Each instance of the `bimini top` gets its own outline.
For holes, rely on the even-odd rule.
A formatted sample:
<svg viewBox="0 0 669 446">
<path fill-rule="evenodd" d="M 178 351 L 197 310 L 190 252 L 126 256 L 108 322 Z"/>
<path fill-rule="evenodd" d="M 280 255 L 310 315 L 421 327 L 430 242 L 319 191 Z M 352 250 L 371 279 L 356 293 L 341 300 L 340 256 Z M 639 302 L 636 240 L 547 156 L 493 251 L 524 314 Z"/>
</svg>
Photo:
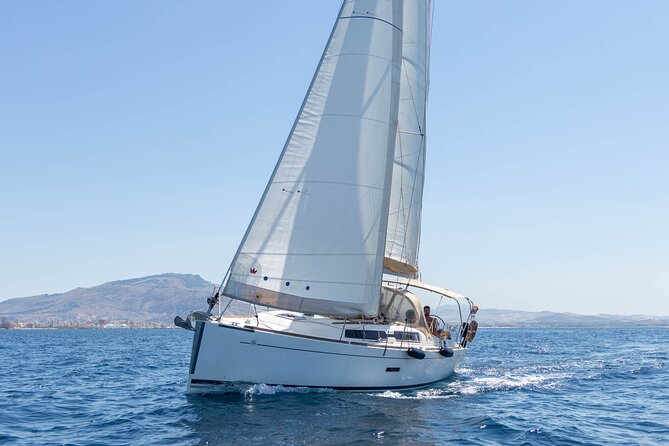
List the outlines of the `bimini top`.
<svg viewBox="0 0 669 446">
<path fill-rule="evenodd" d="M 442 287 L 437 286 L 424 283 L 418 280 L 402 279 L 397 279 L 395 280 L 384 280 L 384 282 L 392 284 L 393 283 L 412 287 L 432 292 L 443 295 L 450 298 L 457 299 L 464 299 L 465 296 L 461 294 L 447 289 Z"/>
</svg>

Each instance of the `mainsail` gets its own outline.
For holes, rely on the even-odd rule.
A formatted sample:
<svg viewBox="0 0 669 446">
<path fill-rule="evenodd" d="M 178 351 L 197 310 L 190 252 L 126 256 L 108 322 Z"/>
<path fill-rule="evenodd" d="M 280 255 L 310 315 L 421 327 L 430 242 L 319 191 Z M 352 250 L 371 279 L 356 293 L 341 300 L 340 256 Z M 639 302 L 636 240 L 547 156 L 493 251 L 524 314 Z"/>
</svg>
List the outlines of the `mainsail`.
<svg viewBox="0 0 669 446">
<path fill-rule="evenodd" d="M 335 316 L 376 315 L 378 311 L 397 131 L 402 55 L 403 0 L 358 0 L 344 2 L 303 104 L 259 205 L 233 261 L 223 294 L 236 299 L 284 309 Z"/>
<path fill-rule="evenodd" d="M 399 114 L 392 182 L 392 187 L 384 266 L 386 272 L 407 277 L 415 277 L 419 271 L 417 261 L 420 235 L 422 200 L 424 180 L 426 141 L 425 135 L 427 99 L 429 83 L 429 49 L 431 0 L 409 0 L 404 3 L 402 66 L 401 74 Z"/>
</svg>

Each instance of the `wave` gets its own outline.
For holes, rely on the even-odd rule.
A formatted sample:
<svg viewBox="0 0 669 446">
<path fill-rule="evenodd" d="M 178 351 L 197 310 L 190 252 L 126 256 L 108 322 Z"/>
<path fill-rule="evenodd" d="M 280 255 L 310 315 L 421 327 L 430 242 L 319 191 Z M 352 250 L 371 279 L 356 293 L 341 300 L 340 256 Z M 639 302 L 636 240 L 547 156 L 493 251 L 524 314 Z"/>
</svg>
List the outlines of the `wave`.
<svg viewBox="0 0 669 446">
<path fill-rule="evenodd" d="M 400 392 L 390 390 L 378 393 L 369 393 L 368 395 L 381 398 L 414 400 L 446 399 L 461 396 L 487 392 L 504 391 L 521 389 L 550 390 L 558 388 L 560 380 L 565 377 L 561 375 L 523 375 L 515 376 L 511 375 L 501 376 L 467 377 L 444 383 L 442 387 Z"/>
<path fill-rule="evenodd" d="M 396 391 L 392 391 L 388 390 L 380 393 L 368 393 L 369 396 L 392 399 L 422 400 L 427 399 L 441 399 L 452 398 L 457 396 L 441 389 L 428 389 L 426 390 L 420 390 L 415 392 L 415 394 L 404 393 Z"/>
<path fill-rule="evenodd" d="M 256 384 L 241 386 L 239 390 L 244 396 L 259 395 L 273 395 L 283 393 L 330 393 L 337 392 L 333 389 L 301 387 L 287 387 L 280 385 Z"/>
</svg>

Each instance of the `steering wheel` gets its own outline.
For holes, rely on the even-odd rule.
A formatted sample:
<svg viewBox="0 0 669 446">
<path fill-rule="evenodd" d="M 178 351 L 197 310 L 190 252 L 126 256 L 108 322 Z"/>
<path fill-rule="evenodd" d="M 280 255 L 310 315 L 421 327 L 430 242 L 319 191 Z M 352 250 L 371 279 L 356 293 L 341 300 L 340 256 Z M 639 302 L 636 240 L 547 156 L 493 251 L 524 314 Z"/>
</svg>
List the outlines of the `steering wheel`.
<svg viewBox="0 0 669 446">
<path fill-rule="evenodd" d="M 439 316 L 435 315 L 431 315 L 434 321 L 435 325 L 435 330 L 433 331 L 437 332 L 441 331 L 446 328 L 446 324 L 444 320 Z"/>
<path fill-rule="evenodd" d="M 434 333 L 438 333 L 439 331 L 444 329 L 446 326 L 446 324 L 443 319 L 436 315 L 431 314 L 432 320 L 432 324 L 430 324 L 430 328 Z M 431 326 L 434 325 L 434 327 Z"/>
</svg>

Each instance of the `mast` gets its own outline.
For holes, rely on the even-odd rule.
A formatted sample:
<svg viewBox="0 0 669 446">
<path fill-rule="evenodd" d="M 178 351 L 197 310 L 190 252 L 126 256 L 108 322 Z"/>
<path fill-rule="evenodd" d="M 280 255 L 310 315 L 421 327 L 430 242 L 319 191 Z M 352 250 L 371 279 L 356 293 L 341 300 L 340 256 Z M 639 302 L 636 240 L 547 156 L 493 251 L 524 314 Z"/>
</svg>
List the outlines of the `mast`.
<svg viewBox="0 0 669 446">
<path fill-rule="evenodd" d="M 402 52 L 403 0 L 357 0 L 344 2 L 299 113 L 261 200 L 232 263 L 223 294 L 239 300 L 290 310 L 336 316 L 375 316 L 378 310 L 389 209 L 398 117 Z"/>
<path fill-rule="evenodd" d="M 418 256 L 420 237 L 422 201 L 425 167 L 426 143 L 426 117 L 429 82 L 429 61 L 431 18 L 431 0 L 411 0 L 404 3 L 402 62 L 400 88 L 400 100 L 390 203 L 390 210 L 386 242 L 384 268 L 387 273 L 412 278 L 418 275 Z"/>
</svg>

